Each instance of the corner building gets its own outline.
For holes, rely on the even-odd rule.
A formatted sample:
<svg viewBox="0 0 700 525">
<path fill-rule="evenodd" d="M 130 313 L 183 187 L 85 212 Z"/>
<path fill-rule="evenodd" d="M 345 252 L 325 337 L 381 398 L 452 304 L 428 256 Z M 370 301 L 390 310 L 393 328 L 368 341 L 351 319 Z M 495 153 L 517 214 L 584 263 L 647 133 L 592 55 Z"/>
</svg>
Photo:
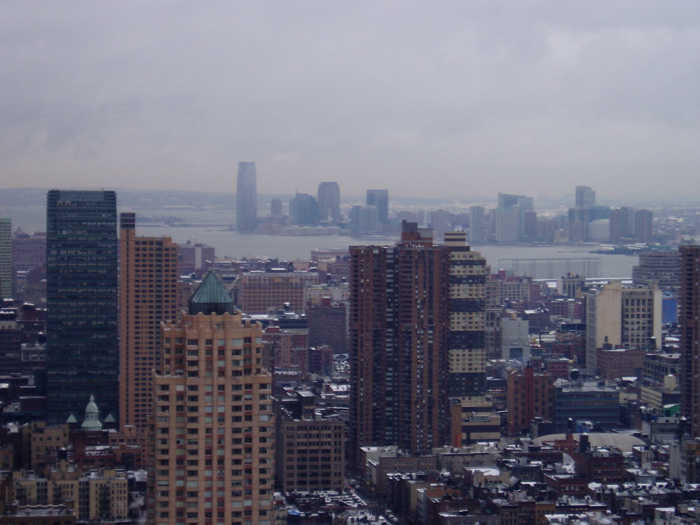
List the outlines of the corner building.
<svg viewBox="0 0 700 525">
<path fill-rule="evenodd" d="M 154 374 L 155 412 L 150 437 L 152 463 L 149 468 L 150 489 L 148 498 L 149 524 L 248 524 L 267 525 L 272 524 L 274 424 L 271 395 L 271 375 L 262 368 L 262 326 L 244 319 L 233 308 L 233 303 L 213 273 L 208 273 L 190 301 L 189 313 L 176 323 L 165 323 L 162 330 L 163 350 L 160 369 Z"/>
</svg>

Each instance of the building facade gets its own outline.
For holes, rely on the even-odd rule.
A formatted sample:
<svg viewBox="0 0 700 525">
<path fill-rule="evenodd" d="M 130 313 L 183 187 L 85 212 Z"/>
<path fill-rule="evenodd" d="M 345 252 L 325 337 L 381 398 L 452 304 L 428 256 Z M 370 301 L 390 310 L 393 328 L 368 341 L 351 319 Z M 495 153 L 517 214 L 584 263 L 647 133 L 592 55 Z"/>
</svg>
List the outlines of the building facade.
<svg viewBox="0 0 700 525">
<path fill-rule="evenodd" d="M 152 370 L 160 367 L 161 322 L 175 322 L 178 314 L 178 256 L 177 245 L 168 237 L 136 237 L 135 213 L 121 213 L 120 218 L 120 285 L 119 290 L 120 312 L 120 404 L 121 426 L 134 425 L 145 431 L 149 421 L 149 415 L 152 411 Z"/>
<path fill-rule="evenodd" d="M 366 205 L 371 206 L 376 206 L 377 210 L 377 219 L 380 224 L 387 224 L 389 221 L 389 194 L 387 189 L 370 189 L 366 191 Z"/>
<path fill-rule="evenodd" d="M 620 393 L 618 388 L 606 386 L 602 386 L 595 382 L 569 382 L 559 381 L 555 383 L 554 402 L 554 423 L 556 432 L 567 432 L 570 418 L 575 425 L 589 422 L 605 430 L 610 430 L 620 428 Z"/>
<path fill-rule="evenodd" d="M 688 419 L 688 430 L 692 438 L 700 437 L 700 382 L 698 378 L 700 370 L 700 245 L 683 245 L 679 248 L 681 259 L 681 285 L 679 295 L 679 322 L 681 329 L 680 354 L 680 380 L 681 402 L 683 414 Z"/>
<path fill-rule="evenodd" d="M 48 470 L 47 477 L 40 477 L 32 471 L 19 471 L 14 483 L 14 492 L 20 506 L 43 506 L 53 504 L 62 504 L 67 501 L 72 501 L 72 507 L 77 522 L 109 522 L 126 521 L 129 516 L 129 486 L 126 471 L 116 469 L 101 469 L 84 472 L 79 469 L 68 469 L 66 464 L 63 468 Z M 57 523 L 53 517 L 44 517 L 41 523 Z M 18 519 L 15 523 L 23 523 L 26 521 Z"/>
<path fill-rule="evenodd" d="M 163 324 L 161 368 L 154 374 L 155 410 L 150 445 L 152 450 L 149 477 L 150 489 L 147 504 L 150 524 L 192 524 L 213 523 L 270 525 L 273 521 L 274 420 L 271 395 L 271 376 L 262 366 L 262 325 L 243 319 L 213 273 L 209 273 L 190 301 L 189 312 L 179 322 Z"/>
<path fill-rule="evenodd" d="M 340 207 L 340 189 L 337 182 L 320 182 L 317 193 L 318 209 L 320 220 L 337 222 L 341 220 Z"/>
<path fill-rule="evenodd" d="M 82 412 L 85 400 L 93 393 L 104 412 L 118 420 L 119 405 L 118 290 L 118 253 L 116 195 L 114 191 L 74 191 L 52 190 L 48 192 L 47 211 L 47 315 L 46 322 L 47 352 L 47 400 L 48 420 L 50 424 L 64 423 L 70 415 Z"/>
<path fill-rule="evenodd" d="M 611 346 L 652 350 L 660 346 L 662 321 L 662 292 L 653 282 L 651 286 L 624 287 L 621 281 L 611 281 L 600 289 L 586 294 L 586 314 L 587 320 L 586 343 L 586 367 L 596 370 L 597 349 L 607 344 Z"/>
<path fill-rule="evenodd" d="M 0 218 L 0 299 L 11 298 L 13 294 L 12 244 L 11 219 L 7 218 Z"/>
<path fill-rule="evenodd" d="M 594 190 L 587 186 L 576 186 L 575 191 L 575 206 L 578 208 L 582 208 L 586 209 L 594 207 L 596 204 L 596 194 Z"/>
<path fill-rule="evenodd" d="M 404 223 L 401 240 L 395 247 L 365 246 L 351 246 L 351 305 L 350 320 L 351 340 L 350 363 L 351 372 L 350 429 L 351 454 L 358 455 L 360 447 L 395 445 L 414 454 L 428 453 L 433 448 L 449 442 L 449 399 L 447 390 L 449 367 L 450 305 L 450 250 L 433 244 L 432 230 L 417 228 L 416 223 Z"/>
<path fill-rule="evenodd" d="M 296 312 L 303 312 L 305 307 L 304 292 L 306 287 L 318 284 L 318 273 L 278 271 L 274 269 L 268 272 L 258 271 L 243 273 L 237 278 L 234 288 L 238 307 L 247 314 L 266 314 L 271 309 L 277 310 L 282 307 L 285 303 L 289 303 L 292 310 Z"/>
<path fill-rule="evenodd" d="M 333 303 L 330 298 L 323 298 L 320 304 L 312 305 L 307 308 L 308 331 L 309 339 L 309 345 L 313 347 L 324 345 L 330 346 L 336 354 L 345 354 L 348 350 L 348 306 L 345 302 Z"/>
<path fill-rule="evenodd" d="M 512 435 L 519 435 L 525 428 L 529 430 L 531 421 L 537 416 L 550 421 L 554 418 L 554 377 L 549 373 L 535 373 L 531 366 L 525 366 L 522 372 L 512 370 L 507 379 L 507 400 L 508 432 Z"/>
<path fill-rule="evenodd" d="M 486 296 L 486 284 L 490 271 L 485 258 L 478 252 L 472 251 L 466 242 L 466 232 L 445 232 L 445 248 L 449 253 L 450 292 L 449 305 L 450 326 L 449 341 L 449 395 L 452 400 L 464 403 L 483 400 L 486 389 L 486 345 L 485 340 L 486 320 L 485 316 Z"/>
<path fill-rule="evenodd" d="M 633 284 L 650 285 L 654 280 L 663 291 L 677 291 L 680 286 L 680 256 L 679 252 L 673 251 L 654 251 L 652 252 L 643 252 L 639 254 L 639 265 L 633 267 L 632 274 Z"/>
<path fill-rule="evenodd" d="M 323 418 L 316 408 L 316 399 L 314 394 L 308 391 L 298 391 L 295 398 L 284 398 L 276 401 L 276 423 L 277 433 L 275 458 L 276 462 L 276 481 L 284 492 L 295 490 L 302 491 L 331 490 L 342 491 L 345 485 L 344 473 L 345 469 L 345 426 L 342 421 Z"/>
<path fill-rule="evenodd" d="M 318 223 L 319 217 L 319 209 L 317 199 L 311 195 L 303 193 L 296 193 L 294 198 L 291 199 L 289 205 L 290 216 L 291 216 L 294 224 L 301 226 L 314 226 Z"/>
</svg>

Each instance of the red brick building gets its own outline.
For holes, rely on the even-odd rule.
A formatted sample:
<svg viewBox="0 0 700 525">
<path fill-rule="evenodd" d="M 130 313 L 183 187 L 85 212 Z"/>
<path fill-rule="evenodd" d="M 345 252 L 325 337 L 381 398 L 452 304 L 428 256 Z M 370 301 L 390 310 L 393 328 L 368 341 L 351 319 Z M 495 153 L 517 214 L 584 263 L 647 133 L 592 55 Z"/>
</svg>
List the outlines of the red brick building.
<svg viewBox="0 0 700 525">
<path fill-rule="evenodd" d="M 554 377 L 549 373 L 535 373 L 531 366 L 526 366 L 522 372 L 513 371 L 507 378 L 507 398 L 508 432 L 512 434 L 519 434 L 525 429 L 529 429 L 531 421 L 536 417 L 540 417 L 551 420 L 553 416 L 554 398 Z"/>
</svg>

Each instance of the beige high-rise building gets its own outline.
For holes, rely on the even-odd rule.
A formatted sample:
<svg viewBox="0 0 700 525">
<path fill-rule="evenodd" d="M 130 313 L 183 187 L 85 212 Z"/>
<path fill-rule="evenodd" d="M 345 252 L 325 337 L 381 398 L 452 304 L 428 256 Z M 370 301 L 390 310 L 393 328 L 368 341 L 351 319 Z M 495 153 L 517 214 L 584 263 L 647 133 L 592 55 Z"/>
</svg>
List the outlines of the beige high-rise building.
<svg viewBox="0 0 700 525">
<path fill-rule="evenodd" d="M 161 321 L 176 321 L 178 312 L 177 290 L 178 280 L 177 245 L 167 237 L 136 237 L 134 213 L 121 213 L 120 218 L 120 284 L 119 288 L 120 304 L 120 372 L 119 386 L 120 406 L 120 420 L 122 427 L 133 425 L 144 431 L 149 421 L 153 400 L 152 371 L 160 365 Z"/>
<path fill-rule="evenodd" d="M 586 294 L 586 315 L 587 319 L 586 342 L 586 367 L 596 370 L 596 351 L 606 343 L 615 347 L 647 349 L 658 348 L 661 343 L 662 309 L 662 291 L 654 284 L 649 287 L 644 286 L 624 287 L 620 280 L 610 282 L 601 288 Z"/>
<path fill-rule="evenodd" d="M 150 491 L 148 496 L 149 524 L 245 524 L 270 525 L 272 521 L 274 450 L 274 420 L 271 397 L 272 377 L 262 366 L 262 328 L 260 324 L 243 319 L 240 312 L 234 311 L 233 302 L 213 273 L 209 272 L 189 302 L 189 313 L 176 323 L 165 323 L 162 329 L 162 347 L 161 368 L 154 374 L 155 408 L 152 431 L 149 436 L 151 453 L 149 472 Z"/>
</svg>

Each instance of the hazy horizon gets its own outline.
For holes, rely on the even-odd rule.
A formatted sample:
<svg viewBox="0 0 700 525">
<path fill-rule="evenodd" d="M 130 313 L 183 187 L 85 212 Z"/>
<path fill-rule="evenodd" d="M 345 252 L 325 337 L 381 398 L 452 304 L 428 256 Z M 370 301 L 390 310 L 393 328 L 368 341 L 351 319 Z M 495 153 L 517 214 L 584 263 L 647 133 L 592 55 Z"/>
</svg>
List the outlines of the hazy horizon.
<svg viewBox="0 0 700 525">
<path fill-rule="evenodd" d="M 363 195 L 368 188 L 387 188 L 394 197 L 494 199 L 497 192 L 523 194 L 539 199 L 572 194 L 576 185 L 592 186 L 601 202 L 629 199 L 685 199 L 700 194 L 700 123 L 698 55 L 700 50 L 700 4 L 694 2 L 600 1 L 340 2 L 301 1 L 297 2 L 72 1 L 40 2 L 0 2 L 2 96 L 0 100 L 0 188 L 130 187 L 135 189 L 234 192 L 238 161 L 256 161 L 259 193 L 315 193 L 320 181 L 338 181 L 344 195 Z"/>
</svg>

